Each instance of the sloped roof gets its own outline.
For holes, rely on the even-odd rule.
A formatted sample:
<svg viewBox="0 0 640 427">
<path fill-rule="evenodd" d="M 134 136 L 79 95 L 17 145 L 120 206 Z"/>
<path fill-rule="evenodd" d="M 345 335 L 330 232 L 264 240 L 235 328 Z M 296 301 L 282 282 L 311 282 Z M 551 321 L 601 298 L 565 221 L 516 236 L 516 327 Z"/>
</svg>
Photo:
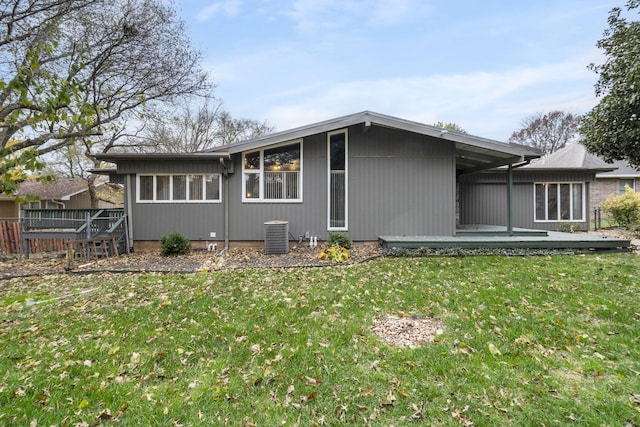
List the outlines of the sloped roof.
<svg viewBox="0 0 640 427">
<path fill-rule="evenodd" d="M 530 164 L 522 167 L 522 169 L 535 170 L 541 169 L 552 170 L 587 170 L 604 172 L 613 170 L 615 167 L 611 164 L 607 163 L 598 157 L 588 152 L 585 146 L 579 143 L 571 143 L 553 153 L 534 161 Z"/>
<path fill-rule="evenodd" d="M 596 174 L 596 178 L 640 178 L 640 171 L 633 167 L 626 161 L 615 161 L 609 165 L 616 169 L 608 172 L 603 172 Z"/>
<path fill-rule="evenodd" d="M 263 136 L 253 139 L 212 149 L 208 152 L 224 152 L 232 154 L 255 149 L 316 134 L 335 130 L 363 123 L 364 127 L 379 126 L 403 130 L 454 142 L 456 149 L 456 161 L 457 169 L 463 172 L 471 172 L 517 162 L 523 162 L 541 156 L 540 151 L 531 147 L 515 144 L 511 144 L 447 130 L 441 128 L 377 113 L 369 111 L 362 112 Z"/>
<path fill-rule="evenodd" d="M 70 197 L 88 190 L 87 182 L 81 178 L 62 178 L 47 182 L 41 182 L 34 180 L 28 180 L 21 183 L 18 191 L 14 195 L 7 197 L 12 199 L 18 196 L 24 197 L 28 195 L 39 197 L 40 199 L 57 200 L 69 200 Z"/>
</svg>

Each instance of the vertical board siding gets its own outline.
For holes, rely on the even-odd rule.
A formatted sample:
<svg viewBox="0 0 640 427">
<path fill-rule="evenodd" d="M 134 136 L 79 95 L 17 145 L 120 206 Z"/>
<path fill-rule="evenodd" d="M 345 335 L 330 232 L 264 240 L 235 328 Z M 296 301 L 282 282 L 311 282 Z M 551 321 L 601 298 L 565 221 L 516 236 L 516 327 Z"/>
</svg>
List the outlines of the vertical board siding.
<svg viewBox="0 0 640 427">
<path fill-rule="evenodd" d="M 368 128 L 358 125 L 349 128 L 348 133 L 348 234 L 355 241 L 374 240 L 382 234 L 400 235 L 404 234 L 421 235 L 453 235 L 455 227 L 455 173 L 454 144 L 406 132 L 373 126 Z M 303 144 L 303 203 L 241 203 L 242 167 L 240 154 L 233 157 L 235 175 L 230 182 L 230 235 L 233 240 L 262 240 L 264 223 L 271 220 L 288 220 L 291 235 L 296 239 L 307 232 L 324 240 L 328 237 L 327 172 L 327 133 L 305 137 Z"/>
<path fill-rule="evenodd" d="M 489 173 L 491 174 L 478 174 L 461 179 L 460 190 L 460 224 L 482 224 L 507 226 L 507 197 L 506 174 Z M 514 174 L 513 199 L 513 223 L 514 227 L 555 231 L 560 229 L 565 222 L 554 221 L 546 222 L 534 222 L 534 182 L 586 182 L 585 195 L 585 221 L 574 221 L 584 230 L 588 230 L 589 216 L 588 202 L 589 192 L 589 182 L 593 180 L 593 173 L 580 172 L 572 173 L 551 173 L 547 174 L 543 172 Z"/>
<path fill-rule="evenodd" d="M 365 133 L 350 137 L 350 197 L 349 216 L 350 235 L 367 237 L 368 241 L 380 235 L 453 235 L 455 230 L 455 147 L 453 143 L 392 129 L 374 127 Z"/>
<path fill-rule="evenodd" d="M 355 241 L 377 240 L 379 235 L 454 235 L 455 229 L 455 143 L 383 127 L 355 125 L 348 129 L 348 234 Z M 132 187 L 135 240 L 156 240 L 168 232 L 179 231 L 193 240 L 213 240 L 208 233 L 215 231 L 219 240 L 224 238 L 224 204 L 229 203 L 229 239 L 239 241 L 258 241 L 264 239 L 264 222 L 282 219 L 289 222 L 290 238 L 297 239 L 307 233 L 325 240 L 328 236 L 328 195 L 327 133 L 304 137 L 303 146 L 302 177 L 303 181 L 302 203 L 278 202 L 242 202 L 242 154 L 234 154 L 231 160 L 233 173 L 229 174 L 229 196 L 220 203 L 150 203 L 135 203 L 135 177 L 132 175 Z M 119 167 L 120 173 L 203 173 L 220 171 L 219 160 L 186 162 L 181 160 L 174 162 L 139 162 L 134 165 L 123 162 Z"/>
</svg>

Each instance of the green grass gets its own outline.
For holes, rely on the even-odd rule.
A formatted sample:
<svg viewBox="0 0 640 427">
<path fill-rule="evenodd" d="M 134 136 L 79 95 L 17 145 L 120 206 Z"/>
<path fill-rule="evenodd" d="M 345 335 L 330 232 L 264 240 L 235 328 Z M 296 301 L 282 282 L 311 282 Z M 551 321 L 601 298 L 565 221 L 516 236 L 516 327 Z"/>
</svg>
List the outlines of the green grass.
<svg viewBox="0 0 640 427">
<path fill-rule="evenodd" d="M 62 276 L 0 282 L 0 300 L 14 303 L 0 305 L 0 425 L 224 425 L 415 425 L 592 425 L 601 426 L 640 425 L 640 308 L 638 303 L 640 256 L 628 254 L 542 257 L 491 257 L 388 259 L 355 266 L 314 269 L 263 270 L 185 275 L 110 275 Z M 447 326 L 435 342 L 411 350 L 386 345 L 370 331 L 374 318 L 401 313 L 442 319 Z M 70 295 L 76 296 L 26 307 L 20 295 Z"/>
</svg>

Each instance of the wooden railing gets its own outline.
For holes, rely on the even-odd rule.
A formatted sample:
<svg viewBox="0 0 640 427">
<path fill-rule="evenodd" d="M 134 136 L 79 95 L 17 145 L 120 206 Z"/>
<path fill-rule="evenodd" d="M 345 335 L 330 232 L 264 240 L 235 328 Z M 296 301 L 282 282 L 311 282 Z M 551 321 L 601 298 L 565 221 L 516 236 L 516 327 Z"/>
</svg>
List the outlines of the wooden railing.
<svg viewBox="0 0 640 427">
<path fill-rule="evenodd" d="M 87 224 L 87 218 L 99 217 L 118 218 L 124 216 L 124 209 L 27 209 L 22 211 L 22 215 L 23 231 L 58 230 L 62 229 L 69 230 L 78 230 Z"/>
<path fill-rule="evenodd" d="M 129 248 L 127 222 L 126 216 L 123 209 L 28 209 L 23 211 L 21 237 L 24 254 L 28 257 L 32 242 L 44 239 L 54 239 L 58 237 L 67 239 L 80 240 L 102 239 L 106 237 L 114 241 L 118 246 L 118 253 L 127 253 Z"/>
</svg>

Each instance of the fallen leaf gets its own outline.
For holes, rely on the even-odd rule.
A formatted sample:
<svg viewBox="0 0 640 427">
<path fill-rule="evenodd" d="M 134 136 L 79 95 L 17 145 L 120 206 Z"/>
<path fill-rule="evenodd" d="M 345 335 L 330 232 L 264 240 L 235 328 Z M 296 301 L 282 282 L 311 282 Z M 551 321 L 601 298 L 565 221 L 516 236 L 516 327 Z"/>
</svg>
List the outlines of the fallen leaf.
<svg viewBox="0 0 640 427">
<path fill-rule="evenodd" d="M 501 353 L 499 349 L 492 343 L 488 343 L 488 347 L 490 352 L 493 356 L 497 356 L 501 355 Z"/>
</svg>

